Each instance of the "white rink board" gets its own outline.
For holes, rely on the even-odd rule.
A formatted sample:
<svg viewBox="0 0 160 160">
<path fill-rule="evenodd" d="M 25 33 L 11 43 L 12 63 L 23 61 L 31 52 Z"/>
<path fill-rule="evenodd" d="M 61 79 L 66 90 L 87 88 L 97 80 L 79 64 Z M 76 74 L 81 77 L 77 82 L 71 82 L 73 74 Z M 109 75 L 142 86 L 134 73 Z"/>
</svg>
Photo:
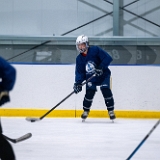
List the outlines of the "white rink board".
<svg viewBox="0 0 160 160">
<path fill-rule="evenodd" d="M 73 91 L 73 87 L 75 75 L 75 65 L 18 65 L 14 65 L 17 70 L 17 77 L 16 84 L 13 91 L 10 93 L 11 97 L 11 103 L 6 104 L 4 108 L 51 108 L 53 107 Z M 157 66 L 110 66 L 112 73 L 112 89 L 115 101 L 115 110 L 153 110 L 160 111 L 160 106 L 159 108 L 160 100 L 159 96 L 160 90 L 160 68 Z M 57 109 L 82 109 L 83 100 L 85 92 L 85 88 L 83 88 L 83 91 L 77 95 L 73 95 L 60 105 Z M 106 107 L 102 96 L 99 87 L 93 102 L 92 109 L 104 110 Z"/>
</svg>

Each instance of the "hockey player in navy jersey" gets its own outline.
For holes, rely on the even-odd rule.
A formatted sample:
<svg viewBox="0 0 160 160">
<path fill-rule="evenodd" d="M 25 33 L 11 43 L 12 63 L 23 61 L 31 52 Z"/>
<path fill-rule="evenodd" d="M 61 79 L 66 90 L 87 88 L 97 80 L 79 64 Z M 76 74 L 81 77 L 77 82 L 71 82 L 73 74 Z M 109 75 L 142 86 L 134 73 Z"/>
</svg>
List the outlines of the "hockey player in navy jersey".
<svg viewBox="0 0 160 160">
<path fill-rule="evenodd" d="M 0 85 L 0 107 L 6 103 L 10 101 L 9 92 L 10 91 L 12 90 L 15 83 L 16 73 L 16 71 L 14 67 L 13 67 L 7 62 L 2 58 L 0 56 L 0 80 L 1 78 Z M 0 124 L 0 159 L 3 160 L 15 160 L 15 155 L 11 145 L 10 144 L 4 137 L 2 134 L 2 130 L 1 123 Z"/>
<path fill-rule="evenodd" d="M 76 94 L 82 91 L 82 82 L 90 77 L 94 74 L 97 76 L 90 80 L 91 81 L 86 84 L 86 91 L 83 102 L 83 108 L 84 112 L 82 113 L 81 117 L 84 121 L 88 116 L 91 108 L 92 103 L 95 93 L 97 90 L 97 86 L 100 86 L 101 91 L 108 111 L 109 116 L 111 120 L 114 120 L 116 117 L 114 113 L 114 101 L 112 92 L 110 88 L 110 80 L 111 72 L 108 67 L 112 61 L 112 57 L 106 52 L 99 47 L 98 46 L 94 46 L 90 47 L 89 44 L 88 37 L 84 35 L 81 35 L 77 37 L 76 43 L 76 47 L 79 53 L 81 53 L 77 56 L 76 60 L 75 79 L 74 87 L 74 91 Z"/>
</svg>

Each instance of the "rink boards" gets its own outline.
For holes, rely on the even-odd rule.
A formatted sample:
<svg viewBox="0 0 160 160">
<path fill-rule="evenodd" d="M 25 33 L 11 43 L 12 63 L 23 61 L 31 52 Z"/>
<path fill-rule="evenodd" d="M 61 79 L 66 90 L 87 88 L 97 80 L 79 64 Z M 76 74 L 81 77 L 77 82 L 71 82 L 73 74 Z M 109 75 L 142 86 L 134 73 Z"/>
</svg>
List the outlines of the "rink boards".
<svg viewBox="0 0 160 160">
<path fill-rule="evenodd" d="M 36 117 L 40 117 L 45 114 L 45 113 L 49 111 L 46 109 L 0 109 L 0 116 L 11 117 L 29 117 L 27 116 Z M 160 118 L 160 112 L 158 111 L 130 111 L 124 110 L 126 111 L 119 110 L 115 110 L 116 117 L 119 118 Z M 64 119 L 65 117 L 72 118 L 79 118 L 83 111 L 81 110 L 54 110 L 48 115 L 46 116 L 48 117 L 59 118 L 63 117 Z M 108 118 L 108 114 L 106 110 L 91 110 L 90 113 L 89 117 L 96 118 Z"/>
<path fill-rule="evenodd" d="M 17 71 L 17 76 L 16 83 L 14 89 L 10 92 L 11 102 L 3 106 L 0 110 L 0 116 L 13 116 L 17 117 L 30 116 L 41 116 L 45 113 L 52 108 L 73 91 L 74 77 L 75 69 L 75 65 L 46 65 L 14 64 Z M 110 66 L 112 73 L 112 90 L 115 102 L 115 110 L 117 118 L 160 118 L 160 100 L 159 96 L 160 90 L 160 67 L 155 65 L 145 66 L 123 65 Z M 85 90 L 84 86 L 82 91 L 78 94 L 74 94 L 67 99 L 48 115 L 50 117 L 80 117 L 82 112 L 84 95 L 85 95 Z M 101 93 L 99 87 L 94 98 L 93 103 L 91 108 L 90 117 L 94 117 L 98 118 L 102 117 L 108 117 L 108 115 L 102 94 Z"/>
</svg>

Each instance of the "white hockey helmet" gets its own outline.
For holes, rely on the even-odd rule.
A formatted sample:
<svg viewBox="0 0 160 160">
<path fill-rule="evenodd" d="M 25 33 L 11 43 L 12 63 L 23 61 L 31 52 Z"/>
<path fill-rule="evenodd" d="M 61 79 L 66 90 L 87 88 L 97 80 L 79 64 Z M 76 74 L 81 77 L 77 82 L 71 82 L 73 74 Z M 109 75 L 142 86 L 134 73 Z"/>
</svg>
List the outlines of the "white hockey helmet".
<svg viewBox="0 0 160 160">
<path fill-rule="evenodd" d="M 76 46 L 77 50 L 81 53 L 84 53 L 87 49 L 88 47 L 89 49 L 89 44 L 88 37 L 84 35 L 81 35 L 77 37 L 76 42 Z M 81 44 L 84 43 L 86 44 L 86 48 L 82 49 L 79 49 L 78 45 Z"/>
</svg>

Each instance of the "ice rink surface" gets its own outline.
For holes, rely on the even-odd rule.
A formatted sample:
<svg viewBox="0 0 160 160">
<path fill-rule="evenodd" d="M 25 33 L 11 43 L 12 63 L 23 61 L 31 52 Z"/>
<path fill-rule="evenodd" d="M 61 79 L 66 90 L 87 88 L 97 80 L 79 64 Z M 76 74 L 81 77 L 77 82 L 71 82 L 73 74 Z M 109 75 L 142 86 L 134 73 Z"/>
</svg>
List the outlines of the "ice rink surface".
<svg viewBox="0 0 160 160">
<path fill-rule="evenodd" d="M 25 141 L 15 144 L 11 143 L 14 149 L 16 156 L 17 160 L 125 160 L 133 151 L 152 128 L 158 120 L 156 119 L 116 119 L 114 124 L 107 118 L 100 119 L 96 118 L 95 119 L 89 118 L 84 122 L 79 118 L 46 118 L 40 121 L 32 123 L 25 120 L 25 118 L 8 118 L 2 117 L 1 121 L 3 129 L 3 133 L 9 137 L 13 138 L 17 138 L 22 135 L 28 133 L 32 133 L 32 137 Z M 160 160 L 160 124 L 152 133 L 150 136 L 139 149 L 132 158 L 134 160 Z"/>
</svg>

